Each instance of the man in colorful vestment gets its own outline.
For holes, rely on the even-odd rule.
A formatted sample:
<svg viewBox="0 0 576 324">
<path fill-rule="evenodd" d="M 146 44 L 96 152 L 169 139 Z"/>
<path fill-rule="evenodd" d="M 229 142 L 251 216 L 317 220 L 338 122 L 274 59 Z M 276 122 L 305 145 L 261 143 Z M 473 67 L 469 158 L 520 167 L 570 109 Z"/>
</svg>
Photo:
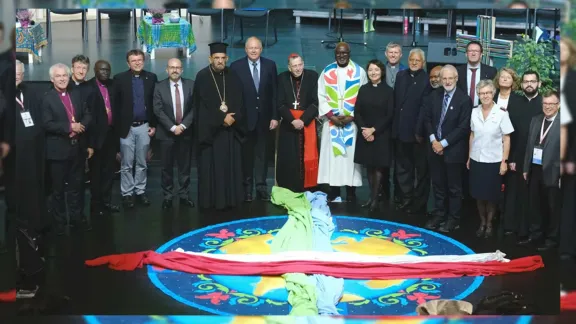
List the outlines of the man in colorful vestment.
<svg viewBox="0 0 576 324">
<path fill-rule="evenodd" d="M 356 63 L 350 60 L 350 48 L 347 43 L 341 42 L 336 46 L 335 53 L 336 61 L 325 68 L 320 75 L 318 82 L 319 115 L 323 121 L 319 162 L 318 184 L 328 184 L 331 188 L 328 194 L 331 201 L 340 202 L 340 187 L 347 186 L 346 202 L 352 202 L 356 201 L 355 188 L 362 185 L 361 166 L 354 163 L 354 154 L 357 130 L 354 120 L 354 108 L 360 87 L 368 82 L 367 74 L 363 68 Z"/>
</svg>

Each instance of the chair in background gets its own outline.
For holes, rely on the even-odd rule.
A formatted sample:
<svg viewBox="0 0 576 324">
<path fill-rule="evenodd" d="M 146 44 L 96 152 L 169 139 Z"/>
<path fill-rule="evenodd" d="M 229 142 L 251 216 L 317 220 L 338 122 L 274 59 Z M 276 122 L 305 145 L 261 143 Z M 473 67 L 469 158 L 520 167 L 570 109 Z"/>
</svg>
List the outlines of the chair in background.
<svg viewBox="0 0 576 324">
<path fill-rule="evenodd" d="M 85 43 L 88 37 L 87 36 L 87 9 L 46 9 L 46 36 L 49 43 L 51 43 L 52 39 L 51 22 L 51 13 L 63 15 L 81 14 L 82 16 L 81 23 L 82 21 L 82 38 Z"/>
<path fill-rule="evenodd" d="M 227 32 L 225 14 L 225 9 L 206 9 L 200 8 L 198 9 L 188 9 L 188 21 L 192 26 L 192 15 L 199 16 L 202 23 L 202 17 L 220 17 L 221 31 L 220 39 L 222 43 L 227 37 Z"/>
<path fill-rule="evenodd" d="M 137 25 L 138 27 L 136 16 L 136 9 L 97 9 L 96 18 L 97 40 L 98 44 L 101 42 L 102 34 L 102 14 L 108 14 L 110 17 L 111 15 L 126 14 L 127 12 L 128 16 L 132 14 L 133 31 L 135 41 L 137 38 Z"/>
<path fill-rule="evenodd" d="M 243 21 L 249 19 L 251 20 L 264 18 L 266 21 L 265 30 L 265 34 L 264 47 L 268 47 L 268 32 L 270 17 L 271 10 L 263 8 L 249 8 L 245 9 L 234 9 L 233 21 L 232 25 L 233 25 L 231 40 L 231 46 L 234 46 L 235 27 L 236 23 L 236 18 L 238 17 L 240 24 L 240 34 L 241 38 L 240 41 L 244 40 Z M 274 44 L 278 42 L 276 23 L 273 16 L 272 21 L 275 40 Z"/>
</svg>

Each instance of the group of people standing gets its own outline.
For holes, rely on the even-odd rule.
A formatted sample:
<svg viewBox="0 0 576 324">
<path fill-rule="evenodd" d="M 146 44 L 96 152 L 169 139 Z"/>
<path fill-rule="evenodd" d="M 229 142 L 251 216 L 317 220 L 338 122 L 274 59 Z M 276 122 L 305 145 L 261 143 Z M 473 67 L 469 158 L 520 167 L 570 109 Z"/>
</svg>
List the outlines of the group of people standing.
<svg viewBox="0 0 576 324">
<path fill-rule="evenodd" d="M 386 48 L 387 63 L 372 59 L 364 68 L 352 60 L 348 43 L 336 44 L 334 61 L 319 73 L 304 68 L 303 56 L 291 53 L 287 61 L 288 71 L 278 74 L 276 63 L 262 56 L 262 42 L 253 36 L 246 41 L 246 56 L 228 65 L 227 43 L 210 43 L 209 65 L 190 80 L 182 77 L 183 63 L 175 58 L 168 61 L 165 80 L 158 82 L 157 74 L 144 70 L 145 53 L 131 49 L 126 55 L 128 70 L 113 76 L 110 63 L 101 59 L 94 64 L 94 79 L 85 80 L 90 64 L 88 57 L 77 55 L 70 66 L 55 64 L 50 69 L 51 89 L 45 94 L 32 93 L 23 80 L 24 64 L 16 61 L 16 118 L 12 157 L 6 158 L 16 170 L 9 182 L 9 206 L 36 231 L 44 227 L 46 222 L 37 218 L 46 201 L 44 174 L 49 174 L 51 206 L 57 233 L 63 233 L 66 224 L 90 230 L 84 211 L 83 179 L 85 161 L 89 161 L 91 176 L 91 213 L 100 215 L 121 210 L 111 202 L 115 159 L 120 158 L 120 190 L 124 208 L 151 204 L 146 192 L 148 156 L 152 137 L 160 141 L 161 179 L 164 209 L 170 209 L 176 196 L 182 206 L 196 206 L 189 194 L 191 159 L 195 151 L 198 171 L 198 203 L 201 208 L 227 209 L 255 199 L 266 201 L 271 198 L 266 184 L 271 137 L 276 135 L 276 185 L 295 191 L 324 189 L 332 202 L 356 202 L 355 188 L 363 186 L 362 165 L 367 169 L 370 198 L 362 205 L 376 212 L 383 197 L 395 200 L 397 209 L 414 214 L 428 214 L 426 228 L 448 232 L 459 229 L 463 199 L 468 192 L 477 202 L 480 218 L 477 236 L 493 236 L 493 219 L 500 212 L 506 232 L 519 235 L 519 244 L 539 243 L 542 250 L 555 247 L 559 242 L 560 157 L 553 153 L 560 148 L 560 94 L 541 94 L 539 72 L 526 70 L 520 78 L 509 68 L 496 69 L 481 63 L 483 47 L 475 41 L 466 45 L 467 64 L 438 66 L 427 72 L 425 52 L 416 48 L 410 51 L 407 68 L 401 64 L 402 47 L 392 42 Z M 178 192 L 174 188 L 173 165 L 178 165 Z M 427 207 L 431 188 L 434 196 L 431 210 Z M 523 96 L 513 93 L 521 86 Z M 345 200 L 341 194 L 341 187 L 346 187 Z"/>
</svg>

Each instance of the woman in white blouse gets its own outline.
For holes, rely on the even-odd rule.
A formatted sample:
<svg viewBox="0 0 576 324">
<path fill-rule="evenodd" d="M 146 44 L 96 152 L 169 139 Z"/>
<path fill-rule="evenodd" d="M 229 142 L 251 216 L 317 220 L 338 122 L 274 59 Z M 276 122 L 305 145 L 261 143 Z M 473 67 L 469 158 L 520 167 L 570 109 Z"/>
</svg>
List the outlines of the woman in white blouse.
<svg viewBox="0 0 576 324">
<path fill-rule="evenodd" d="M 470 178 L 470 195 L 477 200 L 477 205 L 480 217 L 480 227 L 476 233 L 478 237 L 490 237 L 493 233 L 492 220 L 496 212 L 497 206 L 502 196 L 501 189 L 503 177 L 507 171 L 508 158 L 510 147 L 510 135 L 514 130 L 507 111 L 493 100 L 496 89 L 492 80 L 481 80 L 476 87 L 477 94 L 482 104 L 472 110 L 471 119 L 470 150 L 467 166 Z"/>
<path fill-rule="evenodd" d="M 494 96 L 494 102 L 498 103 L 500 107 L 507 109 L 509 100 L 511 95 L 519 88 L 519 77 L 513 69 L 504 67 L 500 69 L 497 74 L 494 80 L 494 85 L 497 90 Z"/>
</svg>

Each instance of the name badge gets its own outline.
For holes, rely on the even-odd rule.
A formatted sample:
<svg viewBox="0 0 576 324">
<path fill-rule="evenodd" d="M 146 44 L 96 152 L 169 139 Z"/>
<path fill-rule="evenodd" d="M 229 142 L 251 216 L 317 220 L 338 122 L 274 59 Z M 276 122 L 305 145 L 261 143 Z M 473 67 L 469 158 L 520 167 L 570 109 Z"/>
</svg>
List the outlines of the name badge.
<svg viewBox="0 0 576 324">
<path fill-rule="evenodd" d="M 542 156 L 543 152 L 542 148 L 538 147 L 534 147 L 532 163 L 539 165 L 542 165 Z"/>
<path fill-rule="evenodd" d="M 30 112 L 21 112 L 21 116 L 24 123 L 25 127 L 29 127 L 34 126 L 34 123 L 32 118 Z"/>
</svg>

